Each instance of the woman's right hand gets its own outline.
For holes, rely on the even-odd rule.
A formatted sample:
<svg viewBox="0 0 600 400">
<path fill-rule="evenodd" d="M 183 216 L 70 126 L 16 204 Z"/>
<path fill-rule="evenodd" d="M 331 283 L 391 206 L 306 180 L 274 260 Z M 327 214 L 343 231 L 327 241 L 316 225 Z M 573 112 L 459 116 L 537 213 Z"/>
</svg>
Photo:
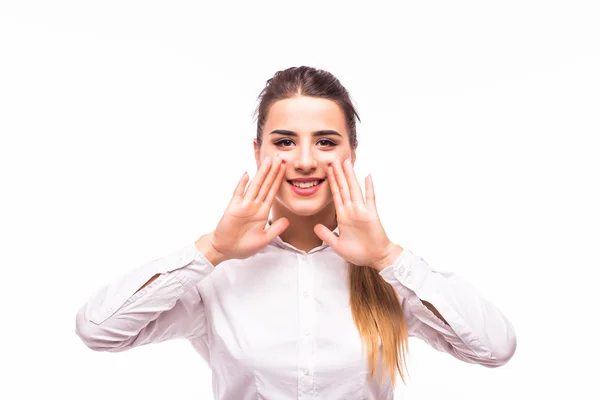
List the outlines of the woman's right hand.
<svg viewBox="0 0 600 400">
<path fill-rule="evenodd" d="M 285 175 L 285 164 L 278 153 L 274 160 L 266 159 L 261 163 L 256 175 L 252 180 L 247 190 L 245 190 L 249 178 L 247 172 L 243 175 L 224 214 L 210 237 L 210 242 L 214 250 L 219 254 L 221 259 L 244 259 L 249 257 L 267 246 L 270 241 L 287 229 L 289 222 L 286 218 L 281 218 L 273 223 L 266 231 L 265 228 L 273 202 Z"/>
</svg>

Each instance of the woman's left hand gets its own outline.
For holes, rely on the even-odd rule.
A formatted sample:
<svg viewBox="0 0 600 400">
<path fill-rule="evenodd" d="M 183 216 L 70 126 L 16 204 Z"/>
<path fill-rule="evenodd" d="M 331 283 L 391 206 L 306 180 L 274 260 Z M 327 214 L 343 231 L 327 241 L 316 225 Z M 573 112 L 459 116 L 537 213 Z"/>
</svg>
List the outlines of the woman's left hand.
<svg viewBox="0 0 600 400">
<path fill-rule="evenodd" d="M 401 247 L 392 243 L 387 236 L 377 213 L 373 183 L 370 174 L 365 180 L 366 202 L 349 158 L 342 163 L 337 158 L 328 169 L 328 179 L 336 209 L 339 232 L 339 237 L 322 224 L 315 225 L 314 232 L 339 255 L 346 260 L 356 265 L 372 267 L 379 271 L 391 264 L 402 251 Z"/>
</svg>

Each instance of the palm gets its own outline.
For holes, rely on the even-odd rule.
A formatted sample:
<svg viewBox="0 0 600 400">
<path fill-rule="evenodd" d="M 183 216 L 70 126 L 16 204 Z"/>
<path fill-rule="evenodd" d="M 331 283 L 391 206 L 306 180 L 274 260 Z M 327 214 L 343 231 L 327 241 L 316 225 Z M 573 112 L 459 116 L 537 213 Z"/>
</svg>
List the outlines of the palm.
<svg viewBox="0 0 600 400">
<path fill-rule="evenodd" d="M 328 171 L 328 177 L 335 205 L 339 232 L 339 237 L 335 236 L 330 230 L 319 223 L 315 228 L 315 233 L 323 240 L 333 248 L 336 253 L 346 260 L 356 265 L 371 266 L 382 259 L 390 247 L 391 243 L 384 230 L 377 212 L 372 181 L 368 178 L 365 183 L 366 191 L 366 202 L 351 165 L 348 161 L 342 166 L 337 159 Z"/>
<path fill-rule="evenodd" d="M 269 211 L 265 206 L 266 203 L 246 205 L 241 201 L 232 203 L 225 213 L 218 226 L 215 232 L 215 237 L 216 241 L 226 247 L 231 249 L 236 253 L 241 253 L 239 256 L 251 255 L 263 246 L 264 239 L 261 234 L 264 230 L 269 213 Z M 221 232 L 223 237 L 218 236 Z M 235 226 L 235 230 L 230 228 Z"/>
<path fill-rule="evenodd" d="M 382 227 L 377 213 L 366 209 L 355 211 L 352 217 L 345 216 L 338 219 L 338 226 L 340 234 L 337 243 L 337 251 L 343 255 L 345 259 L 357 265 L 367 265 L 373 260 L 377 259 L 385 249 L 382 245 L 375 245 L 380 242 L 384 244 L 388 242 L 387 237 Z"/>
<path fill-rule="evenodd" d="M 268 158 L 264 160 L 255 177 L 246 190 L 247 179 L 246 174 L 242 177 L 226 210 L 212 236 L 212 247 L 226 258 L 241 259 L 247 258 L 263 248 L 276 236 L 280 234 L 289 226 L 289 222 L 284 218 L 279 219 L 266 230 L 265 228 L 271 207 L 283 179 L 285 170 L 282 159 L 277 157 L 272 163 Z"/>
</svg>

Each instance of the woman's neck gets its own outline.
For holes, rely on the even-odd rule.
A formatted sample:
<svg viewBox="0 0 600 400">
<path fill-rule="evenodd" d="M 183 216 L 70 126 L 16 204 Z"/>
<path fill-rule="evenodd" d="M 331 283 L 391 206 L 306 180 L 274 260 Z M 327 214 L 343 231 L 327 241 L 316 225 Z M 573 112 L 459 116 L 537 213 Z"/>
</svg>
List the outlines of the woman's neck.
<svg viewBox="0 0 600 400">
<path fill-rule="evenodd" d="M 316 214 L 304 216 L 295 214 L 278 202 L 274 202 L 272 210 L 272 220 L 273 222 L 283 217 L 287 218 L 290 223 L 288 227 L 280 236 L 283 241 L 297 248 L 306 252 L 321 245 L 322 241 L 314 232 L 314 225 L 321 224 L 333 231 L 338 226 L 335 210 L 335 206 L 333 202 L 322 210 Z"/>
</svg>

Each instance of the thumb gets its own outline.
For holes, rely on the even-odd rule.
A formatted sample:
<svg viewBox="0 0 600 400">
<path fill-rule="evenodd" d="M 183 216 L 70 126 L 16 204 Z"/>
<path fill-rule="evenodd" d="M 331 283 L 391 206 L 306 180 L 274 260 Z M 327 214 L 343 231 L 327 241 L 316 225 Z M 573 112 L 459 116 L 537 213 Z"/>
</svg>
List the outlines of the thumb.
<svg viewBox="0 0 600 400">
<path fill-rule="evenodd" d="M 330 229 L 321 224 L 317 224 L 314 228 L 314 231 L 317 236 L 328 245 L 335 250 L 337 247 L 337 243 L 339 239 Z"/>
<path fill-rule="evenodd" d="M 281 217 L 283 218 L 280 218 L 271 225 L 265 232 L 267 243 L 270 243 L 275 237 L 279 235 L 287 229 L 289 225 L 289 221 L 285 217 Z"/>
</svg>

